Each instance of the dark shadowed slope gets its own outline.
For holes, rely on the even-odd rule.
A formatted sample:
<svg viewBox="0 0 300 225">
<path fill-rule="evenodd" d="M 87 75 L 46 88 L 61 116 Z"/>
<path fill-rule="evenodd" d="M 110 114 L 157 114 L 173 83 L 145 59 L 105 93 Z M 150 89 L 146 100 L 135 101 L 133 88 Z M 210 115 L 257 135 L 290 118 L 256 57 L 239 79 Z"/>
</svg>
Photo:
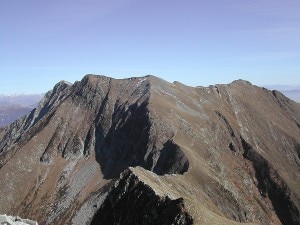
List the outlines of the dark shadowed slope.
<svg viewBox="0 0 300 225">
<path fill-rule="evenodd" d="M 299 224 L 300 184 L 299 178 L 300 162 L 300 106 L 278 92 L 262 89 L 240 80 L 227 85 L 220 85 L 192 88 L 176 82 L 170 83 L 152 76 L 119 80 L 101 76 L 87 75 L 82 80 L 71 85 L 65 82 L 58 83 L 52 91 L 48 92 L 37 108 L 25 117 L 15 122 L 0 134 L 3 138 L 0 142 L 0 170 L 1 190 L 0 202 L 6 202 L 0 206 L 0 212 L 34 219 L 43 224 L 151 224 L 155 221 L 161 224 L 238 224 L 246 222 L 254 224 Z"/>
</svg>

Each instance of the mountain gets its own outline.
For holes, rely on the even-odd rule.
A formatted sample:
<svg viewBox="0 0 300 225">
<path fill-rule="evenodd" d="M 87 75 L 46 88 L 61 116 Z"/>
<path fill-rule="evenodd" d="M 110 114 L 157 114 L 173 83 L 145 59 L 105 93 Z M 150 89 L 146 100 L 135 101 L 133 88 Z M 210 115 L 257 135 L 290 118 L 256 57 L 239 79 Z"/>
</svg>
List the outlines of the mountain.
<svg viewBox="0 0 300 225">
<path fill-rule="evenodd" d="M 235 225 L 244 223 L 269 225 L 274 224 L 299 225 L 300 193 L 300 105 L 289 99 L 279 92 L 257 87 L 246 81 L 238 80 L 226 85 L 217 85 L 206 87 L 190 87 L 178 82 L 170 83 L 153 76 L 118 80 L 102 76 L 88 75 L 72 85 L 66 82 L 61 82 L 45 95 L 37 107 L 27 115 L 13 123 L 0 133 L 0 213 L 12 215 L 16 215 L 38 221 L 39 224 L 169 224 L 216 224 Z"/>
<path fill-rule="evenodd" d="M 277 90 L 281 92 L 289 98 L 299 103 L 300 103 L 300 85 L 294 85 L 296 86 L 288 85 L 267 85 L 266 88 L 274 90 Z"/>
<path fill-rule="evenodd" d="M 43 94 L 36 95 L 38 94 L 27 95 L 21 94 L 23 95 L 0 95 L 0 127 L 4 127 L 8 125 L 14 121 L 20 118 L 28 113 L 37 106 L 38 102 L 42 99 L 43 95 Z"/>
</svg>

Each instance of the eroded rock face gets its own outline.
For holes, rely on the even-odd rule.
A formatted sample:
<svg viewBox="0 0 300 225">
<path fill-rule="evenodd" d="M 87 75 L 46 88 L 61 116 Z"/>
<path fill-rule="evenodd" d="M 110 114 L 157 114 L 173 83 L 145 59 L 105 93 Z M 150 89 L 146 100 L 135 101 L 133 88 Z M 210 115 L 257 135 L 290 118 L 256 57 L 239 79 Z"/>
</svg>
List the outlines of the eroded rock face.
<svg viewBox="0 0 300 225">
<path fill-rule="evenodd" d="M 7 202 L 0 205 L 0 212 L 36 219 L 41 224 L 224 224 L 248 223 L 269 225 L 274 224 L 299 224 L 300 194 L 299 190 L 300 142 L 300 106 L 279 93 L 256 87 L 245 81 L 236 81 L 228 85 L 220 85 L 192 88 L 176 82 L 172 84 L 158 78 L 151 76 L 118 80 L 102 76 L 88 75 L 72 85 L 66 82 L 59 82 L 53 90 L 47 93 L 36 109 L 26 116 L 12 124 L 0 133 L 0 202 Z"/>
</svg>

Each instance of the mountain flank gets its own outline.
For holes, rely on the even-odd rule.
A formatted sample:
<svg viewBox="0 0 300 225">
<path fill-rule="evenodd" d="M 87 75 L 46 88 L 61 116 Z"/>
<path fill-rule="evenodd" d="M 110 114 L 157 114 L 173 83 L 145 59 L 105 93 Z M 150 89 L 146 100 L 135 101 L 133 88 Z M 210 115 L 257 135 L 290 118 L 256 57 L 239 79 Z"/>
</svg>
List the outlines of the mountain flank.
<svg viewBox="0 0 300 225">
<path fill-rule="evenodd" d="M 289 99 L 279 92 L 257 87 L 246 81 L 238 80 L 226 85 L 217 85 L 206 87 L 190 87 L 178 82 L 170 83 L 153 76 L 124 79 L 115 79 L 103 76 L 87 75 L 81 80 L 72 84 L 62 81 L 47 93 L 35 109 L 0 132 L 0 203 L 0 212 L 4 214 L 17 215 L 35 220 L 40 224 L 207 224 L 270 224 L 296 225 L 300 224 L 299 210 L 300 206 L 300 105 Z"/>
</svg>

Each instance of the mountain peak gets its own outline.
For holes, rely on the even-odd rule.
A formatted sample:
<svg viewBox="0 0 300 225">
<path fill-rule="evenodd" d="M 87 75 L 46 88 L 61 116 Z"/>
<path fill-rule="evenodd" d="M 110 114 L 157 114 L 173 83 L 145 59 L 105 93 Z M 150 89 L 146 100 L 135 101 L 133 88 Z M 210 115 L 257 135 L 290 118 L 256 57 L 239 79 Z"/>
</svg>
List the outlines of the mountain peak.
<svg viewBox="0 0 300 225">
<path fill-rule="evenodd" d="M 71 85 L 64 82 L 58 83 L 52 91 L 48 92 L 38 107 L 28 115 L 12 124 L 0 134 L 4 137 L 0 141 L 0 202 L 6 202 L 0 206 L 0 211 L 7 214 L 18 214 L 36 220 L 41 224 L 88 224 L 102 222 L 106 224 L 133 224 L 134 219 L 138 218 L 137 224 L 171 224 L 224 224 L 224 220 L 229 225 L 252 222 L 256 224 L 287 224 L 296 225 L 299 217 L 299 182 L 298 178 L 300 135 L 300 107 L 295 103 L 289 102 L 276 92 L 267 91 L 242 80 L 235 81 L 228 85 L 217 85 L 204 88 L 193 88 L 177 82 L 170 83 L 154 76 L 136 77 L 125 79 L 117 79 L 96 75 L 87 75 L 81 80 Z M 127 222 L 123 218 L 131 218 Z"/>
<path fill-rule="evenodd" d="M 231 83 L 234 84 L 249 85 L 253 86 L 252 85 L 252 83 L 246 80 L 240 79 L 236 80 L 235 80 Z"/>
<path fill-rule="evenodd" d="M 63 80 L 59 82 L 54 86 L 53 91 L 54 92 L 60 92 L 73 85 L 71 84 L 73 83 L 68 82 L 68 81 Z"/>
</svg>

